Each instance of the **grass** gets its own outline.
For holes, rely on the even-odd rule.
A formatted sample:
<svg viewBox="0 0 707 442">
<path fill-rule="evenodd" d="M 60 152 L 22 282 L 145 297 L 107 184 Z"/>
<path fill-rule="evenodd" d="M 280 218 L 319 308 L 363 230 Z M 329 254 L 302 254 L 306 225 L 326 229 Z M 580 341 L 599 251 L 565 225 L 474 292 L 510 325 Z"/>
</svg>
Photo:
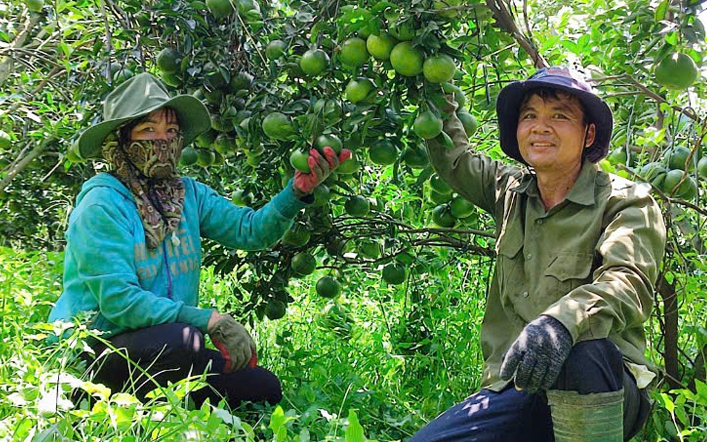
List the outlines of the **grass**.
<svg viewBox="0 0 707 442">
<path fill-rule="evenodd" d="M 339 316 L 332 316 L 330 301 L 315 295 L 312 285 L 318 274 L 290 282 L 290 289 L 295 301 L 289 305 L 287 315 L 278 321 L 253 321 L 252 332 L 258 345 L 260 363 L 281 376 L 285 399 L 276 407 L 250 404 L 231 411 L 223 404 L 207 404 L 196 410 L 185 398 L 187 391 L 204 380 L 195 378 L 156 392 L 158 399 L 142 404 L 129 394 L 112 393 L 81 378 L 82 367 L 74 362 L 73 355 L 82 348 L 82 339 L 90 333 L 82 330 L 78 339 L 63 341 L 60 345 L 46 346 L 45 337 L 61 331 L 44 322 L 52 305 L 61 291 L 62 254 L 38 252 L 28 253 L 0 248 L 0 288 L 3 292 L 0 355 L 0 440 L 25 441 L 79 440 L 164 441 L 402 441 L 408 438 L 427 421 L 478 388 L 482 364 L 478 339 L 488 266 L 466 263 L 457 256 L 446 256 L 446 265 L 414 276 L 415 284 L 390 287 L 360 271 L 348 273 L 344 294 L 337 301 Z M 691 418 L 707 411 L 707 388 L 697 391 L 656 391 L 657 406 L 646 434 L 635 440 L 704 440 L 707 431 Z M 232 301 L 234 279 L 216 277 L 210 269 L 202 271 L 202 304 L 221 308 Z M 91 392 L 92 404 L 70 402 L 72 387 Z"/>
</svg>

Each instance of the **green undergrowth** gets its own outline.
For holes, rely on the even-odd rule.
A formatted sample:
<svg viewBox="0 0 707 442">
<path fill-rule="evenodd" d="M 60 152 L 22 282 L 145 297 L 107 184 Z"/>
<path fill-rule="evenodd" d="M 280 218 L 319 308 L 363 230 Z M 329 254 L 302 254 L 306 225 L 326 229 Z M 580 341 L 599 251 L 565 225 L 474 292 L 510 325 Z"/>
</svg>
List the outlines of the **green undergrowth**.
<svg viewBox="0 0 707 442">
<path fill-rule="evenodd" d="M 61 289 L 63 255 L 54 253 L 23 253 L 0 248 L 1 331 L 0 352 L 0 441 L 101 441 L 105 440 L 144 441 L 403 441 L 440 412 L 479 388 L 482 363 L 478 337 L 490 262 L 468 262 L 458 256 L 442 258 L 437 266 L 416 272 L 406 284 L 390 287 L 370 273 L 360 272 L 347 275 L 342 296 L 334 301 L 317 296 L 312 285 L 323 272 L 290 281 L 291 300 L 284 318 L 273 321 L 241 314 L 241 320 L 248 323 L 258 347 L 259 363 L 276 373 L 282 381 L 285 399 L 278 405 L 247 404 L 233 411 L 223 403 L 193 407 L 186 392 L 204 384 L 204 377 L 197 377 L 154 391 L 153 398 L 142 404 L 129 393 L 112 392 L 82 376 L 83 367 L 74 357 L 91 333 L 83 328 L 58 344 L 47 345 L 46 337 L 60 334 L 63 326 L 44 322 Z M 660 389 L 653 394 L 655 404 L 648 429 L 634 440 L 702 441 L 707 433 L 699 417 L 707 415 L 707 388 L 699 381 L 694 391 Z M 202 306 L 210 306 L 224 312 L 239 304 L 234 287 L 239 283 L 230 277 L 220 278 L 207 268 L 202 274 Z M 75 391 L 85 391 L 92 400 L 75 401 Z M 696 337 L 684 337 L 694 345 L 701 343 Z"/>
</svg>

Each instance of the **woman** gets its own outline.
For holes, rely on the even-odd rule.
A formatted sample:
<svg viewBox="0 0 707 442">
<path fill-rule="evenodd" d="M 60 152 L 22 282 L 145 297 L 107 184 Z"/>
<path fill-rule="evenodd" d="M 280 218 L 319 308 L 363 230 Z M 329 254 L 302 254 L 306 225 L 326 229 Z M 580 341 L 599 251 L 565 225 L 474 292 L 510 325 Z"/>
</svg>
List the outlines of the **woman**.
<svg viewBox="0 0 707 442">
<path fill-rule="evenodd" d="M 50 314 L 49 321 L 69 321 L 85 311 L 91 319 L 90 327 L 104 332 L 102 336 L 118 351 L 105 351 L 109 346 L 100 342 L 92 345 L 98 358 L 92 367 L 95 371 L 93 379 L 115 390 L 132 391 L 141 399 L 153 388 L 207 371 L 209 386 L 191 394 L 198 406 L 209 397 L 214 404 L 224 396 L 232 407 L 243 401 L 265 401 L 276 404 L 282 397 L 278 378 L 266 369 L 257 366 L 253 341 L 245 328 L 231 317 L 209 308 L 198 308 L 199 273 L 201 265 L 201 237 L 210 238 L 230 248 L 257 250 L 272 246 L 290 226 L 295 215 L 312 200 L 311 192 L 351 153 L 344 149 L 338 157 L 330 147 L 324 148 L 324 157 L 313 149 L 308 160 L 312 173 L 298 172 L 288 186 L 258 211 L 236 206 L 207 186 L 179 175 L 176 167 L 182 148 L 211 127 L 209 112 L 199 100 L 189 95 L 170 97 L 164 85 L 150 74 L 144 73 L 127 80 L 107 96 L 104 106 L 104 121 L 86 130 L 79 138 L 79 150 L 83 152 L 101 150 L 112 172 L 99 174 L 85 182 L 69 221 L 65 257 L 64 290 Z M 220 352 L 204 348 L 204 335 L 208 333 Z"/>
</svg>

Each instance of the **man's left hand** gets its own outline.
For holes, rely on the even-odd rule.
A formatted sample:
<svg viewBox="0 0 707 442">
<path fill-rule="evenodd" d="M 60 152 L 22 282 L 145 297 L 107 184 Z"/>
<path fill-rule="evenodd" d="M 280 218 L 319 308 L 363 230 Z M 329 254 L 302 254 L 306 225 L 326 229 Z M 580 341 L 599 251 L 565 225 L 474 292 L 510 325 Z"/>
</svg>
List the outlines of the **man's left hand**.
<svg viewBox="0 0 707 442">
<path fill-rule="evenodd" d="M 571 350 L 573 343 L 571 335 L 562 323 L 551 316 L 541 315 L 526 326 L 508 351 L 501 366 L 500 376 L 504 380 L 510 380 L 515 376 L 515 387 L 533 393 L 551 388 L 560 374 L 561 369 Z"/>
<path fill-rule="evenodd" d="M 324 156 L 315 149 L 310 149 L 308 160 L 308 164 L 310 168 L 310 172 L 296 171 L 293 184 L 296 194 L 303 195 L 309 194 L 320 184 L 343 162 L 347 160 L 351 157 L 351 151 L 347 149 L 342 149 L 338 156 L 331 147 L 327 146 L 323 148 Z"/>
</svg>

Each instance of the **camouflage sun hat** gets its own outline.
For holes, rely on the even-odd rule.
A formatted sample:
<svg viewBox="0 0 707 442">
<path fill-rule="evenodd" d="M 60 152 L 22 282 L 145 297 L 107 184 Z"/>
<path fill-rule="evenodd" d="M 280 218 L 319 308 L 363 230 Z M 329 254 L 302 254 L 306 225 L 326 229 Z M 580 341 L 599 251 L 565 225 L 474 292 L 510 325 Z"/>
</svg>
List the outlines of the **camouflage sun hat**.
<svg viewBox="0 0 707 442">
<path fill-rule="evenodd" d="M 130 78 L 122 83 L 106 97 L 103 107 L 103 121 L 85 130 L 80 136 L 77 142 L 79 155 L 84 159 L 101 157 L 102 145 L 105 137 L 130 120 L 143 117 L 158 109 L 165 107 L 170 107 L 176 112 L 183 137 L 185 146 L 195 139 L 199 134 L 211 128 L 211 120 L 208 110 L 201 101 L 190 95 L 179 95 L 171 97 L 165 85 L 150 73 L 143 73 Z"/>
<path fill-rule="evenodd" d="M 583 105 L 587 115 L 587 122 L 595 124 L 596 134 L 594 142 L 586 149 L 585 158 L 595 164 L 608 154 L 613 127 L 613 118 L 611 110 L 604 100 L 595 94 L 590 86 L 575 72 L 564 66 L 554 66 L 539 70 L 526 80 L 512 82 L 502 89 L 497 100 L 497 111 L 501 148 L 509 156 L 522 163 L 527 164 L 520 154 L 517 139 L 517 130 L 520 106 L 527 92 L 535 88 L 544 87 L 564 91 L 577 97 Z"/>
</svg>

